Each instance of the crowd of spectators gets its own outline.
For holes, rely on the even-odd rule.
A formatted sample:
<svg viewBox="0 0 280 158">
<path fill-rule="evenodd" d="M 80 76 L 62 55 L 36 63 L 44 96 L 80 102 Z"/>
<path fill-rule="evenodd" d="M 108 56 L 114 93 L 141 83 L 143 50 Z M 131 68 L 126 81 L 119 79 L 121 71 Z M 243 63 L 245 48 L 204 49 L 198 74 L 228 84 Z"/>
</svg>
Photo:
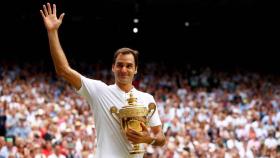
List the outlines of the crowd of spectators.
<svg viewBox="0 0 280 158">
<path fill-rule="evenodd" d="M 166 136 L 167 142 L 163 147 L 153 147 L 147 144 L 145 158 L 233 158 L 280 157 L 280 76 L 273 74 L 266 74 L 236 70 L 228 72 L 220 70 L 218 71 L 210 67 L 199 67 L 188 65 L 173 67 L 169 67 L 165 64 L 155 63 L 149 63 L 142 66 L 134 82 L 135 87 L 152 94 L 155 98 L 163 125 L 163 130 Z M 46 71 L 41 64 L 11 64 L 5 63 L 0 65 L 0 158 L 92 158 L 95 151 L 96 143 L 95 127 L 92 113 L 86 101 L 77 94 L 75 90 L 64 81 L 56 77 L 51 67 Z M 113 77 L 109 64 L 107 68 L 99 64 L 92 64 L 85 68 L 82 63 L 79 68 L 83 75 L 102 80 L 108 84 L 113 84 Z"/>
</svg>

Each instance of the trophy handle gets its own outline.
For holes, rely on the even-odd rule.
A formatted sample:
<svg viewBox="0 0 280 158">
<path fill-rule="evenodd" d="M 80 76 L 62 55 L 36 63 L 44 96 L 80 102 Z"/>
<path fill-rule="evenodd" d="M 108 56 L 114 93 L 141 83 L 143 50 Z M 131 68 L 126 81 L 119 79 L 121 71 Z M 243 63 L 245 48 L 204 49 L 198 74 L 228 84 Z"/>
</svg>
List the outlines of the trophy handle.
<svg viewBox="0 0 280 158">
<path fill-rule="evenodd" d="M 148 117 L 147 122 L 149 122 L 151 118 L 154 114 L 156 110 L 156 106 L 155 103 L 151 103 L 148 105 L 149 110 L 148 110 L 148 115 L 151 113 L 151 115 Z M 153 110 L 153 111 L 152 111 Z M 151 112 L 152 112 L 152 113 Z"/>
<path fill-rule="evenodd" d="M 120 125 L 121 124 L 118 118 L 118 112 L 117 114 L 118 110 L 115 106 L 114 106 L 110 108 L 110 111 L 113 117 L 118 123 Z M 114 114 L 115 114 L 115 115 L 114 116 Z"/>
</svg>

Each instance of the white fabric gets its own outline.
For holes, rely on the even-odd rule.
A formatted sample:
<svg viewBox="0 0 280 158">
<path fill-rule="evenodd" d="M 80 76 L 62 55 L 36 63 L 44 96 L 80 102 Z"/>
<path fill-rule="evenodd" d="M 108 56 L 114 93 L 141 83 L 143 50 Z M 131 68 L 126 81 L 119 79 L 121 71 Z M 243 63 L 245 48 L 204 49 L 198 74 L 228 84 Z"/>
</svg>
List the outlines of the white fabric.
<svg viewBox="0 0 280 158">
<path fill-rule="evenodd" d="M 129 96 L 130 93 L 126 93 L 119 88 L 116 84 L 112 85 L 107 85 L 101 81 L 97 80 L 94 80 L 81 76 L 82 87 L 76 92 L 85 97 L 94 113 L 94 118 L 97 135 L 97 143 L 96 158 L 125 158 L 129 157 L 138 158 L 143 157 L 143 154 L 133 155 L 129 155 L 129 151 L 131 147 L 130 143 L 122 133 L 120 127 L 118 123 L 113 117 L 110 112 L 110 108 L 115 105 L 119 110 L 126 104 L 126 100 Z M 131 91 L 137 99 L 137 103 L 140 105 L 148 106 L 149 103 L 155 103 L 153 96 L 147 93 L 141 92 L 133 88 Z M 149 123 L 150 126 L 157 126 L 161 124 L 157 109 Z M 142 148 L 144 148 L 144 144 L 142 144 Z"/>
</svg>

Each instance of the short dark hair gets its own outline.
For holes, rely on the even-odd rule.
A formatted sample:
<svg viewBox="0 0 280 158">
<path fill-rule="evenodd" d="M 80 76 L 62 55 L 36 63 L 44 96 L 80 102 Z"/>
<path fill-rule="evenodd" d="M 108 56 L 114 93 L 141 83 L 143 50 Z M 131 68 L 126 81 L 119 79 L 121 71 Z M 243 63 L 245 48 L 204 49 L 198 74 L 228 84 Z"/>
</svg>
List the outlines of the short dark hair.
<svg viewBox="0 0 280 158">
<path fill-rule="evenodd" d="M 116 60 L 116 58 L 117 58 L 119 54 L 132 54 L 134 58 L 135 63 L 135 67 L 138 67 L 138 60 L 139 52 L 136 50 L 131 49 L 131 48 L 124 47 L 119 49 L 115 52 L 113 60 L 113 64 L 115 64 Z"/>
</svg>

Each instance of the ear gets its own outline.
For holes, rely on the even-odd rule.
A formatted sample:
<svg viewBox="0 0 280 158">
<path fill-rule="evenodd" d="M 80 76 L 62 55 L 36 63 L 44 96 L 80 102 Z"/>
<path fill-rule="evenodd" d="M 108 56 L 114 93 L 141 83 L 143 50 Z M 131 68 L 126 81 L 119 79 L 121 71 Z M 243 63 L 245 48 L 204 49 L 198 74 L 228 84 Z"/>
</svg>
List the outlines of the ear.
<svg viewBox="0 0 280 158">
<path fill-rule="evenodd" d="M 137 74 L 137 67 L 134 73 L 135 74 Z"/>
<path fill-rule="evenodd" d="M 111 67 L 113 73 L 114 71 L 114 64 L 112 64 L 112 69 Z"/>
</svg>

